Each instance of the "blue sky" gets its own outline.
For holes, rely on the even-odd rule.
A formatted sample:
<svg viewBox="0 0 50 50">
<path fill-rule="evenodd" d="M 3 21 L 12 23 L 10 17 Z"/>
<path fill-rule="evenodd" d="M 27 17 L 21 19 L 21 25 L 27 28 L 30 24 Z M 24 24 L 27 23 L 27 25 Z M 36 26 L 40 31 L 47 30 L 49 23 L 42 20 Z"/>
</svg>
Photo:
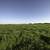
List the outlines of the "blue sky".
<svg viewBox="0 0 50 50">
<path fill-rule="evenodd" d="M 50 0 L 0 0 L 0 24 L 12 24 L 25 23 L 40 23 L 38 22 L 43 23 L 45 22 L 50 23 Z"/>
</svg>

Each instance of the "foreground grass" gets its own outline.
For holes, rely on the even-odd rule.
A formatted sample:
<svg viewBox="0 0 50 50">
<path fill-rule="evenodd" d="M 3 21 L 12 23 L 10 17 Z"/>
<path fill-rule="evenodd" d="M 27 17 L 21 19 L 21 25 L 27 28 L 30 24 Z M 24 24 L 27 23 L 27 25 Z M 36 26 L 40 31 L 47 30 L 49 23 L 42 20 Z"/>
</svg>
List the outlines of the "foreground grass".
<svg viewBox="0 0 50 50">
<path fill-rule="evenodd" d="M 49 24 L 45 23 L 47 24 L 19 24 L 15 25 L 17 24 L 13 25 L 15 24 L 0 25 L 0 50 L 50 50 L 50 24 L 48 23 Z"/>
</svg>

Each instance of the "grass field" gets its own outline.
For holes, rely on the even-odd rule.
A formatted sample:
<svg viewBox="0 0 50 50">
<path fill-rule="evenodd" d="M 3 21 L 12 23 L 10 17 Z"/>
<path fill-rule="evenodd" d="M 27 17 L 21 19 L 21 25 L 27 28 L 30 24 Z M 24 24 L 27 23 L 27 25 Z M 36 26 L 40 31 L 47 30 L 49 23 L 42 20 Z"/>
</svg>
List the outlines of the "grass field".
<svg viewBox="0 0 50 50">
<path fill-rule="evenodd" d="M 50 23 L 46 23 L 42 24 L 38 23 L 40 24 L 6 24 L 8 25 L 4 24 L 0 24 L 0 50 L 50 50 Z"/>
</svg>

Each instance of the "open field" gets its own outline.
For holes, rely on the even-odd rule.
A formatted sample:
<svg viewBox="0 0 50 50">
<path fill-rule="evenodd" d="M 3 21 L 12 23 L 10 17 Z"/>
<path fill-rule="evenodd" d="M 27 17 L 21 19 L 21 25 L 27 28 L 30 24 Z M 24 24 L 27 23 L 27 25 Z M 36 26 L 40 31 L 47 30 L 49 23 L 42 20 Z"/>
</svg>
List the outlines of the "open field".
<svg viewBox="0 0 50 50">
<path fill-rule="evenodd" d="M 0 50 L 50 50 L 50 24 L 48 23 L 42 24 L 38 23 L 40 24 L 10 24 L 4 25 L 6 24 L 0 24 Z"/>
</svg>

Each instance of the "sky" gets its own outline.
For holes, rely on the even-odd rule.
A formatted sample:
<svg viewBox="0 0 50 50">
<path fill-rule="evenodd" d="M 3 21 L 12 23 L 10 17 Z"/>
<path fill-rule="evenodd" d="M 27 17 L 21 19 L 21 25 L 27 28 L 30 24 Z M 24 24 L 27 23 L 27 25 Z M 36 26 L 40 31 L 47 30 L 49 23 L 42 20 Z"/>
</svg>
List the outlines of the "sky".
<svg viewBox="0 0 50 50">
<path fill-rule="evenodd" d="M 0 0 L 0 24 L 15 24 L 28 23 L 50 23 L 50 0 Z"/>
</svg>

